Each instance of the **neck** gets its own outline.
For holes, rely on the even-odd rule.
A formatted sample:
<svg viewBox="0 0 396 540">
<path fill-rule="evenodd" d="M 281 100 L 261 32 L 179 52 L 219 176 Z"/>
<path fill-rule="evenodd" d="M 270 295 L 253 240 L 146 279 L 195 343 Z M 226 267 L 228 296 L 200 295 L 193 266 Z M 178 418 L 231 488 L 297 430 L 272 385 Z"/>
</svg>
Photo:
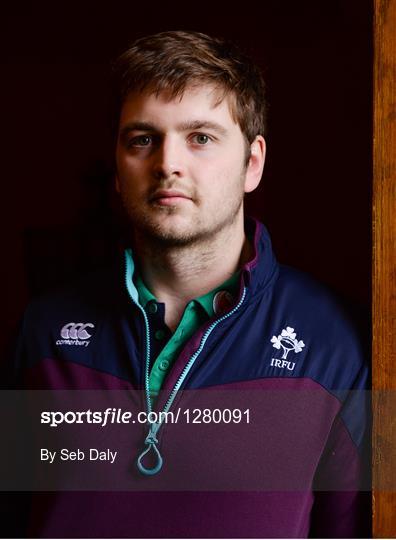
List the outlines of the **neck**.
<svg viewBox="0 0 396 540">
<path fill-rule="evenodd" d="M 165 322 L 172 331 L 176 329 L 186 306 L 188 302 L 211 291 L 229 278 L 248 260 L 250 253 L 250 248 L 243 229 L 243 216 L 239 221 L 227 228 L 220 231 L 212 238 L 184 246 L 163 246 L 159 249 L 158 244 L 145 238 L 137 237 L 135 252 L 143 281 L 159 302 L 165 303 Z"/>
</svg>

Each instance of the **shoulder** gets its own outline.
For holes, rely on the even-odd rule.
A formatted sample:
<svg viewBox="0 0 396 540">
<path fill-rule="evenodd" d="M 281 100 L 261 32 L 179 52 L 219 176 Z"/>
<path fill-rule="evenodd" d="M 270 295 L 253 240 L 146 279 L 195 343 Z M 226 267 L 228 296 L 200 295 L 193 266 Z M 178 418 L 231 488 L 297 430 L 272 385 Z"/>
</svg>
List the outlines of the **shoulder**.
<svg viewBox="0 0 396 540">
<path fill-rule="evenodd" d="M 325 325 L 329 332 L 332 327 L 345 327 L 348 331 L 357 332 L 359 324 L 356 318 L 355 320 L 357 306 L 352 300 L 345 298 L 318 281 L 308 274 L 285 265 L 279 265 L 279 271 L 278 278 L 274 287 L 276 297 L 279 302 L 283 302 L 293 310 L 293 312 L 301 314 L 314 325 Z"/>
<path fill-rule="evenodd" d="M 90 320 L 90 318 L 97 318 L 98 314 L 119 307 L 124 292 L 123 283 L 123 268 L 121 262 L 117 261 L 116 263 L 84 274 L 64 286 L 51 290 L 32 299 L 25 310 L 24 319 L 24 327 L 36 328 L 58 319 L 68 321 Z"/>
<path fill-rule="evenodd" d="M 272 301 L 272 308 L 275 314 L 279 330 L 275 330 L 274 335 L 280 335 L 283 330 L 291 329 L 304 344 L 304 356 L 310 361 L 305 364 L 308 373 L 327 387 L 331 380 L 331 386 L 340 388 L 352 388 L 358 379 L 366 382 L 358 383 L 359 386 L 367 384 L 369 343 L 369 310 L 360 309 L 350 301 L 343 298 L 307 274 L 285 265 L 279 265 L 279 274 L 274 286 Z"/>
</svg>

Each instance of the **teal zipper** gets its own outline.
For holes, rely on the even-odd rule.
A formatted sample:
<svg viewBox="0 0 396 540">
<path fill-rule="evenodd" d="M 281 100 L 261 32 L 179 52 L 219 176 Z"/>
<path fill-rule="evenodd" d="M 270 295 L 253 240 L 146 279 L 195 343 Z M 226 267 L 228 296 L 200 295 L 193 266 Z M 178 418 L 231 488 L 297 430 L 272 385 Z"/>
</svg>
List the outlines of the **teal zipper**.
<svg viewBox="0 0 396 540">
<path fill-rule="evenodd" d="M 142 474 L 150 476 L 156 474 L 161 470 L 163 463 L 163 459 L 158 449 L 157 444 L 158 443 L 157 434 L 163 423 L 164 414 L 160 415 L 161 421 L 156 423 L 150 423 L 149 430 L 144 442 L 146 447 L 137 458 L 137 467 Z M 190 358 L 188 362 L 184 368 L 171 392 L 162 412 L 168 413 L 187 375 L 202 351 L 209 336 L 217 325 L 231 316 L 240 308 L 244 301 L 246 296 L 246 287 L 244 287 L 241 298 L 237 305 L 230 311 L 212 323 L 205 332 L 201 339 L 200 346 Z M 134 267 L 132 257 L 126 256 L 126 285 L 129 295 L 134 303 L 138 306 L 142 313 L 144 318 L 146 331 L 146 348 L 145 371 L 145 389 L 146 407 L 148 415 L 152 410 L 149 388 L 150 343 L 150 331 L 148 318 L 146 312 L 139 303 L 136 288 L 132 289 L 132 279 Z M 156 465 L 151 468 L 144 467 L 142 460 L 152 450 L 156 457 Z"/>
</svg>

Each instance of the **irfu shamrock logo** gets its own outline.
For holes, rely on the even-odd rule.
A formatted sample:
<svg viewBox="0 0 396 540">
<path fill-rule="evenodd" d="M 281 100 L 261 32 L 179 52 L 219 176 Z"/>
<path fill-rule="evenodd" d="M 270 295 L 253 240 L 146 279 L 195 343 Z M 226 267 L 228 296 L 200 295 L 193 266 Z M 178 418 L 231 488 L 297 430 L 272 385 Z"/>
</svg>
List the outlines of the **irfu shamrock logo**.
<svg viewBox="0 0 396 540">
<path fill-rule="evenodd" d="M 277 349 L 283 349 L 282 359 L 286 359 L 289 351 L 294 350 L 295 353 L 299 353 L 305 345 L 303 341 L 297 341 L 296 337 L 296 333 L 294 332 L 294 328 L 286 327 L 286 329 L 283 329 L 280 335 L 271 337 L 271 342 L 273 343 L 273 347 Z"/>
</svg>

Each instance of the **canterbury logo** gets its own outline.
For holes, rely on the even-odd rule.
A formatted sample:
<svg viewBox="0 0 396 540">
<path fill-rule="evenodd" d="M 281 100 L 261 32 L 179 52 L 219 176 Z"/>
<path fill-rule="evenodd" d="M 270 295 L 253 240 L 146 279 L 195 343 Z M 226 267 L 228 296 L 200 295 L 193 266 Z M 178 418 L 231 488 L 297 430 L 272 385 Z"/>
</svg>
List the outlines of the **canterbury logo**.
<svg viewBox="0 0 396 540">
<path fill-rule="evenodd" d="M 55 341 L 57 345 L 72 345 L 83 346 L 87 347 L 90 342 L 86 340 L 88 340 L 92 335 L 85 329 L 90 328 L 94 329 L 94 324 L 90 323 L 78 323 L 70 322 L 62 327 L 60 334 L 63 339 Z"/>
<path fill-rule="evenodd" d="M 94 328 L 94 325 L 91 323 L 76 323 L 72 322 L 65 325 L 62 329 L 60 333 L 63 339 L 75 339 L 84 340 L 89 338 L 92 336 L 86 330 L 86 328 Z"/>
</svg>

